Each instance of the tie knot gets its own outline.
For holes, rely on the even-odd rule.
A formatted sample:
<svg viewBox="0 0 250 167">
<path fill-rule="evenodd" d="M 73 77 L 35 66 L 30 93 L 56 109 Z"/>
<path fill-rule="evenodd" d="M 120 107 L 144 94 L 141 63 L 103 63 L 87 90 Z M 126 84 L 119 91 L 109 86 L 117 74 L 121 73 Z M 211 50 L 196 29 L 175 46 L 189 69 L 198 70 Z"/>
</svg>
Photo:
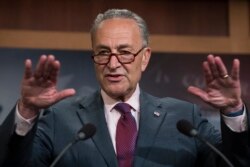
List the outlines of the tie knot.
<svg viewBox="0 0 250 167">
<path fill-rule="evenodd" d="M 131 111 L 131 106 L 129 104 L 125 103 L 119 103 L 117 104 L 116 104 L 114 108 L 123 114 L 130 113 Z"/>
</svg>

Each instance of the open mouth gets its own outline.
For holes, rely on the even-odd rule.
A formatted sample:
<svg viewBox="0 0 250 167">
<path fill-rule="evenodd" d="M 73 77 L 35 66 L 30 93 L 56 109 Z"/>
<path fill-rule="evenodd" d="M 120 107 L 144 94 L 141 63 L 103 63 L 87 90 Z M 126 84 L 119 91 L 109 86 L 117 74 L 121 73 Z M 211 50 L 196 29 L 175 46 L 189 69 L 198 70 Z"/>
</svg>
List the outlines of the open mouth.
<svg viewBox="0 0 250 167">
<path fill-rule="evenodd" d="M 118 74 L 114 74 L 110 75 L 112 74 L 108 74 L 104 76 L 106 77 L 108 81 L 113 82 L 120 82 L 123 78 L 125 76 Z"/>
</svg>

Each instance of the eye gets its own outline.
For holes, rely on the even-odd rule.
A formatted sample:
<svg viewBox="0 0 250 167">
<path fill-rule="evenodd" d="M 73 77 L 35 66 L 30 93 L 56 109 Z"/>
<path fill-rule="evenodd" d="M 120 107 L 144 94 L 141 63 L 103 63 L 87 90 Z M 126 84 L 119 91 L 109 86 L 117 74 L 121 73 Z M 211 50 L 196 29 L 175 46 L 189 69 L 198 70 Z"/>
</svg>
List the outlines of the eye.
<svg viewBox="0 0 250 167">
<path fill-rule="evenodd" d="M 124 55 L 131 55 L 131 52 L 127 50 L 121 50 L 120 52 L 119 50 L 119 54 Z"/>
<path fill-rule="evenodd" d="M 111 54 L 111 52 L 107 50 L 102 50 L 98 52 L 97 55 L 103 56 L 107 56 Z"/>
</svg>

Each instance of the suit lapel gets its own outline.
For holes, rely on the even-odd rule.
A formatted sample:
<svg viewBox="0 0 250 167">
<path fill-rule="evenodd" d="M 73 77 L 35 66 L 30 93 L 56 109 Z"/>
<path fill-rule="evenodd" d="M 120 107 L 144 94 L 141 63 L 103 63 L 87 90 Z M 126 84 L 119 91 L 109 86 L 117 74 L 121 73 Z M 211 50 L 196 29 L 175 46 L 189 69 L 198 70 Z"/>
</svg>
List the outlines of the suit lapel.
<svg viewBox="0 0 250 167">
<path fill-rule="evenodd" d="M 149 95 L 145 94 L 146 93 L 141 92 L 140 99 L 140 117 L 138 137 L 137 142 L 136 149 L 136 153 L 134 162 L 134 166 L 143 166 L 145 159 L 146 159 L 155 140 L 155 138 L 158 133 L 162 123 L 167 113 L 166 111 L 162 111 L 161 104 L 159 101 Z M 94 124 L 97 129 L 96 134 L 92 138 L 92 139 L 100 153 L 103 157 L 108 166 L 113 167 L 118 167 L 116 156 L 106 123 L 103 106 L 103 102 L 100 93 L 96 92 L 92 97 L 84 99 L 80 103 L 80 107 L 77 112 L 79 117 L 83 124 L 90 123 Z"/>
<path fill-rule="evenodd" d="M 112 142 L 109 133 L 104 113 L 103 104 L 103 102 L 100 93 L 96 92 L 92 97 L 85 99 L 84 100 L 80 102 L 80 108 L 78 111 L 78 115 L 80 118 L 83 124 L 90 123 L 91 123 L 95 125 L 97 130 L 95 135 L 92 137 L 93 141 L 95 144 L 100 153 L 103 157 L 108 166 L 114 167 L 118 166 L 116 157 Z"/>
<path fill-rule="evenodd" d="M 160 102 L 154 98 L 142 92 L 140 96 L 140 115 L 139 130 L 136 149 L 136 155 L 135 159 L 134 166 L 142 166 L 146 158 L 147 160 L 147 156 L 150 151 L 155 140 L 155 138 L 157 134 L 166 115 L 166 111 L 162 111 Z"/>
</svg>

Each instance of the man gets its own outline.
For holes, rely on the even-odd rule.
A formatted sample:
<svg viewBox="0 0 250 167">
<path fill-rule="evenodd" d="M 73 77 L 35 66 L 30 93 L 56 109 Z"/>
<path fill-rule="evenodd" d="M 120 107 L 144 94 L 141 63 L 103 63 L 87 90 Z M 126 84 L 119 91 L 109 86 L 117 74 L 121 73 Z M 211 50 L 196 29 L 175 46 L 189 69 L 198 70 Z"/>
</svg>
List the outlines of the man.
<svg viewBox="0 0 250 167">
<path fill-rule="evenodd" d="M 236 166 L 247 166 L 248 134 L 247 111 L 242 102 L 239 75 L 240 62 L 236 58 L 233 62 L 232 70 L 229 76 L 226 68 L 220 57 L 209 55 L 203 65 L 207 87 L 203 90 L 196 87 L 189 87 L 187 90 L 220 110 L 222 123 L 222 138 L 218 131 L 206 120 L 200 117 L 198 108 L 190 103 L 171 98 L 157 98 L 150 95 L 140 89 L 139 84 L 142 73 L 146 68 L 150 60 L 151 50 L 148 44 L 148 33 L 146 25 L 142 18 L 130 11 L 126 10 L 111 9 L 97 16 L 91 31 L 91 36 L 93 52 L 93 59 L 97 76 L 101 89 L 87 97 L 65 100 L 59 103 L 59 101 L 75 94 L 74 89 L 66 89 L 59 92 L 56 88 L 57 80 L 60 64 L 53 55 L 42 55 L 33 73 L 31 60 L 25 60 L 25 72 L 21 88 L 21 97 L 16 107 L 17 127 L 10 143 L 10 153 L 9 158 L 6 162 L 6 166 L 49 166 L 82 126 L 88 123 L 94 124 L 97 130 L 94 136 L 87 140 L 76 143 L 58 162 L 57 166 L 106 167 L 126 167 L 133 166 L 137 167 L 198 166 L 214 166 L 224 163 L 216 155 L 212 154 L 208 147 L 195 139 L 180 134 L 176 128 L 176 123 L 181 119 L 185 119 L 191 122 L 201 135 L 207 140 L 221 149 Z M 39 120 L 38 117 L 41 110 L 46 109 Z"/>
</svg>

